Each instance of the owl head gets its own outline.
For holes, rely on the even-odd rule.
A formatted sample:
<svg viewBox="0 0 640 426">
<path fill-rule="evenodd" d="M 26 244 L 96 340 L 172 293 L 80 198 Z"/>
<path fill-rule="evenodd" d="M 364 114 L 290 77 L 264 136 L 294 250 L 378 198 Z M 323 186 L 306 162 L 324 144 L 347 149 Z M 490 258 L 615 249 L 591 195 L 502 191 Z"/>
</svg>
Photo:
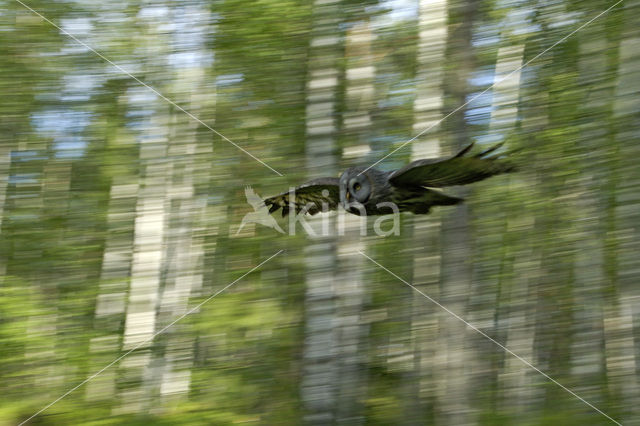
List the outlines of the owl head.
<svg viewBox="0 0 640 426">
<path fill-rule="evenodd" d="M 368 171 L 355 167 L 347 169 L 341 176 L 339 185 L 340 191 L 340 201 L 342 206 L 349 212 L 358 214 L 364 211 L 364 206 L 369 200 L 374 190 L 374 182 Z"/>
</svg>

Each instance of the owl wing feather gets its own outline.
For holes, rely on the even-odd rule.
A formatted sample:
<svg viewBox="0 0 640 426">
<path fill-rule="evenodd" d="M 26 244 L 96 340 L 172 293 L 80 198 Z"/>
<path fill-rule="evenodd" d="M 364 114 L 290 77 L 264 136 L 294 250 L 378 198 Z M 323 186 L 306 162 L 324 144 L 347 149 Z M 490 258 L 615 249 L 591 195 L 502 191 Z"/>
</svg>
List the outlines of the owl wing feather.
<svg viewBox="0 0 640 426">
<path fill-rule="evenodd" d="M 481 153 L 471 156 L 464 156 L 474 147 L 472 143 L 452 157 L 445 158 L 417 160 L 389 174 L 389 182 L 395 186 L 443 187 L 457 185 L 463 185 L 479 181 L 498 174 L 510 172 L 515 170 L 514 164 L 500 158 L 500 154 L 488 155 L 496 150 L 501 144 L 489 148 Z"/>
<path fill-rule="evenodd" d="M 312 215 L 325 210 L 336 210 L 339 203 L 339 178 L 327 177 L 314 179 L 299 186 L 294 189 L 272 197 L 267 198 L 263 201 L 269 208 L 269 213 L 273 213 L 282 207 L 282 216 L 289 214 L 290 208 L 295 208 L 296 214 L 303 210 Z M 290 198 L 293 194 L 293 199 Z"/>
</svg>

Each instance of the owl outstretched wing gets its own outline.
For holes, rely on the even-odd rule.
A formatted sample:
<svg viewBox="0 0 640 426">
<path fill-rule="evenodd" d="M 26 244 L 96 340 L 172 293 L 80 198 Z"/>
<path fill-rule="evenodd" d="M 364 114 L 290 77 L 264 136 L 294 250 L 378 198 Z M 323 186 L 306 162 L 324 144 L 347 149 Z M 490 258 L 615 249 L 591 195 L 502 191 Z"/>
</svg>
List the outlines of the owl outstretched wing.
<svg viewBox="0 0 640 426">
<path fill-rule="evenodd" d="M 466 156 L 474 144 L 472 143 L 450 158 L 427 159 L 415 161 L 389 174 L 389 182 L 395 186 L 409 186 L 442 187 L 467 184 L 482 180 L 495 175 L 515 171 L 515 165 L 501 158 L 500 154 L 489 155 L 499 148 L 501 144 L 495 145 L 484 151 L 472 156 Z"/>
<path fill-rule="evenodd" d="M 339 178 L 326 177 L 314 179 L 299 186 L 294 189 L 272 197 L 267 198 L 263 201 L 269 208 L 269 213 L 273 213 L 282 207 L 282 217 L 288 215 L 291 208 L 295 208 L 296 214 L 306 209 L 306 213 L 313 215 L 321 211 L 337 209 L 339 202 Z"/>
</svg>

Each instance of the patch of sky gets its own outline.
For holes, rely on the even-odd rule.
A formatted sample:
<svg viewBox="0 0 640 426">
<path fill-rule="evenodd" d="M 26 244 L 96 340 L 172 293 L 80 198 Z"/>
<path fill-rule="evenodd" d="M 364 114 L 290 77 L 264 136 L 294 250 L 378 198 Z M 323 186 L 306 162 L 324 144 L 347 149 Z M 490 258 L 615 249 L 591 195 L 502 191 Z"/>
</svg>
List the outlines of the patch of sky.
<svg viewBox="0 0 640 426">
<path fill-rule="evenodd" d="M 29 184 L 39 184 L 40 173 L 16 173 L 11 175 L 10 175 L 8 180 L 10 185 L 11 184 L 15 185 L 18 184 L 24 185 Z"/>
<path fill-rule="evenodd" d="M 67 137 L 56 138 L 54 141 L 55 158 L 77 158 L 83 156 L 88 143 L 80 136 L 65 136 Z"/>
<path fill-rule="evenodd" d="M 52 109 L 32 114 L 32 124 L 37 131 L 48 136 L 58 136 L 81 131 L 90 123 L 92 117 L 91 113 L 84 111 L 80 111 L 69 109 Z"/>
<path fill-rule="evenodd" d="M 499 30 L 498 25 L 492 23 L 488 24 L 482 24 L 478 26 L 473 35 L 472 40 L 472 45 L 475 47 L 485 47 L 494 45 L 500 42 Z"/>
<path fill-rule="evenodd" d="M 92 114 L 88 112 L 69 109 L 54 109 L 32 114 L 32 124 L 39 133 L 54 140 L 54 156 L 57 158 L 75 158 L 80 157 L 84 154 L 87 144 L 79 135 L 91 122 Z"/>
<path fill-rule="evenodd" d="M 418 15 L 418 2 L 413 0 L 383 0 L 380 7 L 389 11 L 383 15 L 382 15 L 376 19 L 376 24 L 392 24 L 398 21 L 416 19 Z"/>
<path fill-rule="evenodd" d="M 467 100 L 469 102 L 465 111 L 465 118 L 470 124 L 477 125 L 488 124 L 491 116 L 492 108 L 492 91 L 481 94 L 477 93 L 473 93 L 467 96 Z M 477 96 L 474 100 L 473 98 Z"/>
<path fill-rule="evenodd" d="M 470 124 L 477 125 L 488 124 L 490 119 L 492 110 L 493 94 L 493 90 L 489 90 L 483 93 L 480 91 L 469 94 L 466 99 L 468 103 L 465 112 L 465 118 Z M 486 67 L 481 69 L 474 71 L 468 82 L 473 86 L 484 89 L 494 83 L 495 75 L 495 67 Z"/>
<path fill-rule="evenodd" d="M 60 95 L 60 100 L 64 102 L 85 102 L 89 100 L 92 94 L 98 86 L 98 79 L 103 79 L 96 74 L 84 73 L 82 74 L 68 74 L 63 77 L 64 84 L 64 88 Z"/>
<path fill-rule="evenodd" d="M 43 153 L 39 151 L 33 150 L 26 150 L 20 151 L 16 150 L 11 152 L 11 163 L 19 162 L 23 162 L 41 160 L 45 160 L 49 158 Z"/>
</svg>

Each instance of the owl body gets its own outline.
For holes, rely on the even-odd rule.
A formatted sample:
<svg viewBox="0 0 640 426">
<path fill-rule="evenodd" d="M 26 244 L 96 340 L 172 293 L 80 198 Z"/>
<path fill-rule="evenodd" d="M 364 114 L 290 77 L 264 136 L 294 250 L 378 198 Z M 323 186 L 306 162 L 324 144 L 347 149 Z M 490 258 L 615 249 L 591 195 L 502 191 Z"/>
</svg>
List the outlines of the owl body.
<svg viewBox="0 0 640 426">
<path fill-rule="evenodd" d="M 510 162 L 500 159 L 501 154 L 488 156 L 500 146 L 499 144 L 473 156 L 466 156 L 474 144 L 470 144 L 453 157 L 417 160 L 397 170 L 389 172 L 372 168 L 352 167 L 344 171 L 338 179 L 329 177 L 315 179 L 299 186 L 293 190 L 264 200 L 271 214 L 280 208 L 284 217 L 292 208 L 297 213 L 303 211 L 312 215 L 322 211 L 334 210 L 340 206 L 350 213 L 361 216 L 390 214 L 402 212 L 410 212 L 416 214 L 428 214 L 432 206 L 448 206 L 460 203 L 463 199 L 445 194 L 439 188 L 467 184 L 482 180 L 494 175 L 513 171 L 516 167 Z"/>
</svg>

